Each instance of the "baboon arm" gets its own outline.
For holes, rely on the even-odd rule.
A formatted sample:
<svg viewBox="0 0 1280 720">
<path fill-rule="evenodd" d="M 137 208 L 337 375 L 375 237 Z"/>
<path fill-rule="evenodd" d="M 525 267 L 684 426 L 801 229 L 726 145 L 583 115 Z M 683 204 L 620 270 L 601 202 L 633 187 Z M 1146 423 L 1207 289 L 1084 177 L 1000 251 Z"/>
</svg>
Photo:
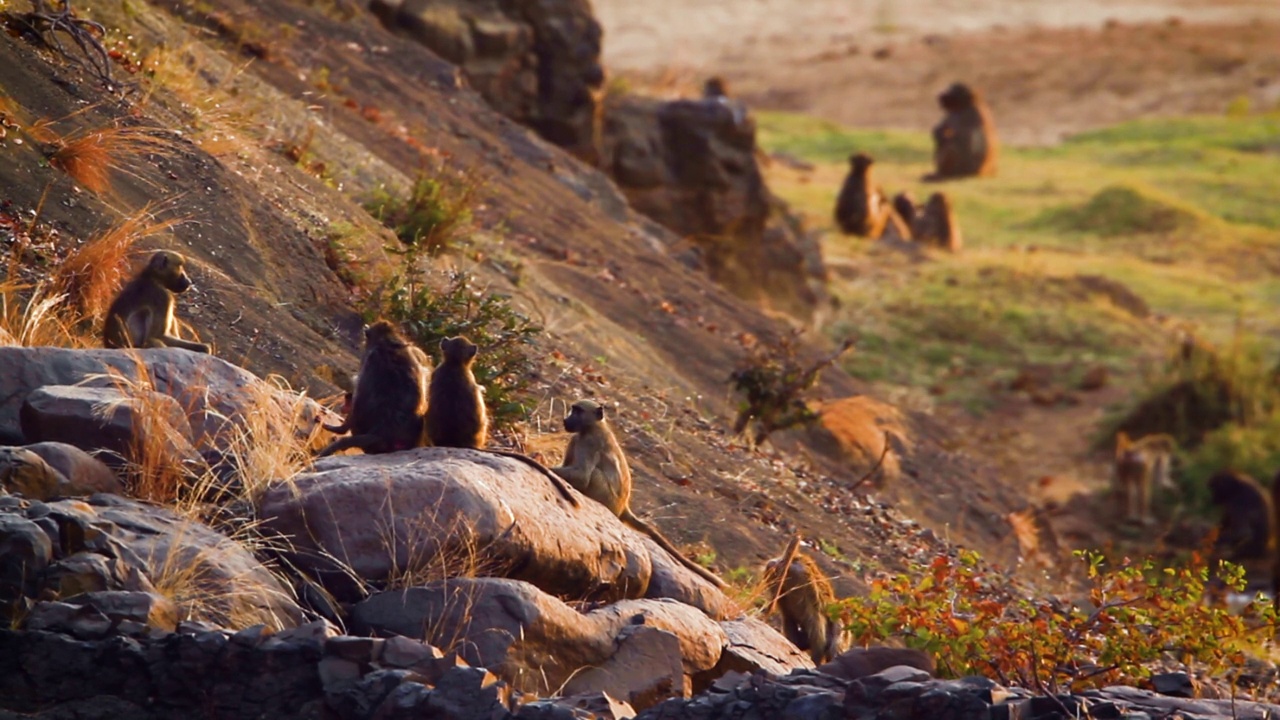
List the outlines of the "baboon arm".
<svg viewBox="0 0 1280 720">
<path fill-rule="evenodd" d="M 551 468 L 552 471 L 578 490 L 585 493 L 595 472 L 597 462 L 590 460 L 584 460 L 581 464 L 568 464 Z M 567 453 L 565 463 L 571 463 L 571 458 Z"/>
<path fill-rule="evenodd" d="M 323 429 L 336 434 L 345 434 L 351 430 L 350 423 L 350 418 L 346 418 L 340 425 L 330 425 L 322 423 Z"/>
<path fill-rule="evenodd" d="M 368 447 L 379 440 L 375 435 L 354 435 L 341 438 L 336 440 L 317 453 L 316 458 L 324 457 L 340 451 L 355 447 L 363 451 L 368 452 Z"/>
</svg>

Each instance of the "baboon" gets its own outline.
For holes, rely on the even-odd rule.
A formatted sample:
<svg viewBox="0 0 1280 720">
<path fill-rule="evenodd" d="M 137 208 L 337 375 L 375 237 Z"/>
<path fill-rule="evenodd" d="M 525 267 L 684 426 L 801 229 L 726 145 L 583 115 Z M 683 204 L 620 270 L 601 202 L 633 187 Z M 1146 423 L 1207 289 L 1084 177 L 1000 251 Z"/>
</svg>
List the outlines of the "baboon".
<svg viewBox="0 0 1280 720">
<path fill-rule="evenodd" d="M 1120 497 L 1124 520 L 1151 524 L 1150 503 L 1153 488 L 1171 489 L 1170 463 L 1177 444 L 1171 436 L 1164 434 L 1147 435 L 1136 441 L 1131 441 L 1126 432 L 1117 432 L 1113 484 L 1113 489 Z"/>
<path fill-rule="evenodd" d="M 962 250 L 962 237 L 949 199 L 944 193 L 934 192 L 921 210 L 917 213 L 911 226 L 911 235 L 917 241 L 954 252 Z"/>
<path fill-rule="evenodd" d="M 1211 502 L 1223 510 L 1213 551 L 1215 558 L 1235 562 L 1269 558 L 1273 541 L 1273 508 L 1270 495 L 1253 477 L 1231 470 L 1223 470 L 1213 474 L 1208 483 Z"/>
<path fill-rule="evenodd" d="M 704 99 L 715 99 L 730 96 L 727 82 L 721 76 L 711 76 L 704 82 L 703 95 Z"/>
<path fill-rule="evenodd" d="M 786 568 L 781 567 L 786 556 L 773 559 L 766 564 L 765 573 L 766 586 L 773 592 L 782 615 L 784 635 L 799 649 L 808 651 L 816 666 L 830 661 L 844 649 L 845 634 L 839 624 L 828 616 L 826 609 L 836 601 L 834 590 L 815 562 L 807 556 L 797 553 Z"/>
<path fill-rule="evenodd" d="M 442 447 L 483 448 L 488 442 L 488 420 L 482 389 L 476 382 L 472 367 L 479 348 L 466 338 L 460 336 L 441 340 L 442 362 L 432 375 L 429 387 L 425 427 L 431 445 Z"/>
<path fill-rule="evenodd" d="M 874 160 L 863 152 L 849 156 L 850 170 L 838 195 L 834 216 L 837 224 L 844 233 L 878 239 L 882 234 L 891 210 L 881 189 L 873 180 L 871 170 Z"/>
<path fill-rule="evenodd" d="M 477 383 L 471 367 L 478 352 L 478 347 L 466 338 L 460 336 L 441 340 L 442 363 L 432 373 L 428 389 L 424 426 L 427 439 L 432 446 L 469 448 L 517 459 L 539 470 L 549 478 L 563 497 L 574 506 L 578 506 L 578 500 L 562 478 L 530 457 L 519 453 L 485 448 L 488 441 L 488 417 L 481 386 Z"/>
<path fill-rule="evenodd" d="M 916 219 L 917 207 L 911 194 L 904 191 L 895 195 L 892 202 L 894 209 L 902 220 L 906 223 L 908 227 L 911 227 Z"/>
<path fill-rule="evenodd" d="M 145 267 L 123 287 L 108 309 L 102 332 L 104 348 L 153 348 L 176 347 L 209 354 L 210 346 L 203 343 L 182 340 L 177 337 L 177 325 L 174 317 L 175 295 L 189 289 L 193 284 L 184 270 L 185 258 L 176 252 L 161 250 L 153 254 Z"/>
<path fill-rule="evenodd" d="M 637 517 L 629 508 L 632 486 L 631 473 L 626 459 L 605 417 L 604 408 L 591 400 L 579 400 L 573 404 L 568 415 L 563 420 L 565 430 L 574 434 L 567 446 L 562 464 L 550 469 L 588 497 L 602 504 L 625 523 L 643 532 L 689 569 L 720 588 L 725 587 L 724 583 L 714 574 L 686 558 L 658 531 Z"/>
<path fill-rule="evenodd" d="M 336 440 L 321 450 L 317 457 L 323 457 L 348 448 L 357 447 L 367 454 L 381 454 L 424 446 L 424 418 L 427 407 L 427 379 L 431 372 L 429 360 L 425 354 L 404 338 L 392 323 L 382 320 L 365 327 L 365 347 L 354 388 L 344 406 L 347 413 L 344 422 L 336 426 L 324 425 L 325 429 L 338 434 L 350 432 L 350 436 Z"/>
<path fill-rule="evenodd" d="M 990 112 L 980 94 L 962 83 L 955 83 L 938 96 L 938 102 L 946 114 L 933 130 L 935 173 L 925 179 L 934 180 L 975 176 L 991 176 L 996 172 L 997 139 Z"/>
</svg>

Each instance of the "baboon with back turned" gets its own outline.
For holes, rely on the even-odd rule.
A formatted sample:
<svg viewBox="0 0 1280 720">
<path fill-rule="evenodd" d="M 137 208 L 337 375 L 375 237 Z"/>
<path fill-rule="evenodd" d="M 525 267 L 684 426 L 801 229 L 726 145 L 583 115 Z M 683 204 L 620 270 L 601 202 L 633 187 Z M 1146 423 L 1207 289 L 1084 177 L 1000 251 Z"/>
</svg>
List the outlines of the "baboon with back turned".
<svg viewBox="0 0 1280 720">
<path fill-rule="evenodd" d="M 1170 470 L 1173 454 L 1177 446 L 1176 442 L 1171 436 L 1163 434 L 1149 435 L 1132 442 L 1126 432 L 1117 432 L 1113 482 L 1113 491 L 1119 495 L 1124 519 L 1148 524 L 1153 521 L 1150 511 L 1151 496 L 1154 488 L 1172 489 Z"/>
<path fill-rule="evenodd" d="M 574 433 L 567 446 L 562 464 L 550 469 L 588 497 L 602 504 L 625 523 L 645 533 L 666 551 L 689 569 L 718 587 L 725 587 L 724 583 L 714 574 L 685 557 L 657 530 L 634 515 L 629 506 L 632 487 L 631 471 L 621 448 L 605 417 L 604 408 L 591 400 L 579 400 L 573 404 L 563 423 L 566 431 Z"/>
<path fill-rule="evenodd" d="M 776 599 L 778 608 L 781 612 L 784 635 L 800 649 L 808 652 L 816 666 L 830 661 L 843 650 L 847 639 L 841 626 L 827 614 L 827 610 L 836 600 L 833 588 L 814 561 L 803 554 L 795 553 L 788 562 L 789 553 L 767 562 L 765 570 L 766 586 Z"/>
<path fill-rule="evenodd" d="M 880 186 L 873 181 L 871 168 L 875 161 L 863 152 L 849 156 L 850 169 L 837 198 L 834 219 L 843 233 L 878 239 L 881 235 L 892 211 Z"/>
<path fill-rule="evenodd" d="M 530 457 L 519 453 L 486 448 L 489 425 L 482 387 L 476 381 L 472 367 L 479 348 L 466 338 L 459 336 L 441 340 L 442 361 L 432 374 L 428 392 L 428 400 L 424 423 L 425 432 L 430 444 L 439 447 L 470 448 L 519 460 L 537 469 L 549 478 L 562 496 L 574 506 L 578 506 L 578 500 L 562 478 Z"/>
<path fill-rule="evenodd" d="M 144 268 L 123 287 L 108 309 L 102 331 L 103 343 L 105 348 L 152 348 L 175 347 L 203 353 L 210 353 L 210 345 L 184 340 L 177 337 L 177 323 L 174 317 L 176 302 L 175 296 L 189 289 L 193 285 L 184 268 L 185 258 L 176 252 L 161 250 L 153 254 Z"/>
<path fill-rule="evenodd" d="M 997 138 L 990 112 L 980 93 L 957 81 L 937 97 L 939 104 L 945 112 L 944 117 L 933 130 L 935 173 L 925 179 L 932 180 L 978 176 L 993 176 L 996 170 Z"/>
<path fill-rule="evenodd" d="M 351 432 L 350 436 L 338 439 L 319 452 L 318 457 L 323 457 L 355 446 L 367 454 L 380 454 L 419 447 L 424 444 L 423 426 L 427 400 L 427 379 L 430 372 L 429 360 L 425 354 L 403 337 L 392 323 L 382 320 L 365 327 L 365 349 L 349 402 L 344 403 L 348 411 L 344 422 L 336 426 L 324 425 L 325 429 L 335 433 Z"/>
<path fill-rule="evenodd" d="M 1231 470 L 1223 470 L 1213 474 L 1208 483 L 1211 502 L 1223 510 L 1214 547 L 1214 556 L 1218 559 L 1236 562 L 1269 558 L 1272 550 L 1274 530 L 1273 508 L 1269 492 L 1250 476 Z"/>
</svg>

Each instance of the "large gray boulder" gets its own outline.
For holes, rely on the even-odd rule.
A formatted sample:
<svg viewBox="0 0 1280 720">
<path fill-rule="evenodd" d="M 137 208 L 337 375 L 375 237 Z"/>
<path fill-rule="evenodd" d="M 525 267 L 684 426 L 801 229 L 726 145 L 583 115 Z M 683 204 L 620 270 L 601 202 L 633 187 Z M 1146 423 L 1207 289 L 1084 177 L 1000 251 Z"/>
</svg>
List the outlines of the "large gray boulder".
<svg viewBox="0 0 1280 720">
<path fill-rule="evenodd" d="M 178 349 L 114 350 L 100 349 L 82 350 L 48 347 L 0 347 L 0 386 L 6 389 L 0 400 L 0 438 L 17 445 L 22 438 L 20 412 L 31 393 L 44 386 L 83 385 L 100 388 L 114 388 L 133 395 L 133 388 L 152 389 L 174 399 L 187 417 L 196 447 L 201 450 L 226 446 L 233 429 L 243 428 L 246 416 L 263 408 L 263 403 L 290 403 L 296 400 L 249 372 L 215 356 Z M 300 431 L 308 431 L 321 410 L 317 403 L 305 402 L 304 410 L 297 419 Z"/>
<path fill-rule="evenodd" d="M 693 244 L 700 251 L 700 261 L 714 280 L 739 296 L 809 321 L 826 301 L 826 270 L 818 243 L 767 186 L 758 162 L 755 123 L 740 104 L 722 98 L 668 101 L 629 95 L 610 95 L 606 102 L 603 118 L 601 168 L 612 177 L 634 208 Z"/>
<path fill-rule="evenodd" d="M 483 451 L 451 448 L 421 448 L 397 453 L 332 457 L 317 462 L 313 470 L 268 488 L 258 505 L 263 530 L 279 534 L 291 564 L 313 575 L 343 600 L 359 599 L 362 593 L 354 579 L 380 585 L 480 574 L 525 580 L 556 596 L 604 600 L 653 597 L 655 592 L 694 606 L 716 619 L 733 613 L 731 602 L 709 583 L 678 564 L 646 536 L 626 526 L 602 506 L 580 495 L 577 508 L 564 499 L 544 473 L 520 460 Z"/>
</svg>

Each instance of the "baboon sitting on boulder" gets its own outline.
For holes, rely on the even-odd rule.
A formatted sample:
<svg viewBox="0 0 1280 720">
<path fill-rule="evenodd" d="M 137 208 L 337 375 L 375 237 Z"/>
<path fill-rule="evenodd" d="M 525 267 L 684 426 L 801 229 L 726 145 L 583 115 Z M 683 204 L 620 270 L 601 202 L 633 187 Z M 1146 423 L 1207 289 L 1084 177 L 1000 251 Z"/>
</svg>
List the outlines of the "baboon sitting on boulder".
<svg viewBox="0 0 1280 720">
<path fill-rule="evenodd" d="M 996 169 L 997 139 L 990 112 L 979 93 L 962 83 L 955 83 L 937 98 L 946 115 L 933 130 L 935 173 L 925 178 L 929 180 L 994 175 Z"/>
</svg>

